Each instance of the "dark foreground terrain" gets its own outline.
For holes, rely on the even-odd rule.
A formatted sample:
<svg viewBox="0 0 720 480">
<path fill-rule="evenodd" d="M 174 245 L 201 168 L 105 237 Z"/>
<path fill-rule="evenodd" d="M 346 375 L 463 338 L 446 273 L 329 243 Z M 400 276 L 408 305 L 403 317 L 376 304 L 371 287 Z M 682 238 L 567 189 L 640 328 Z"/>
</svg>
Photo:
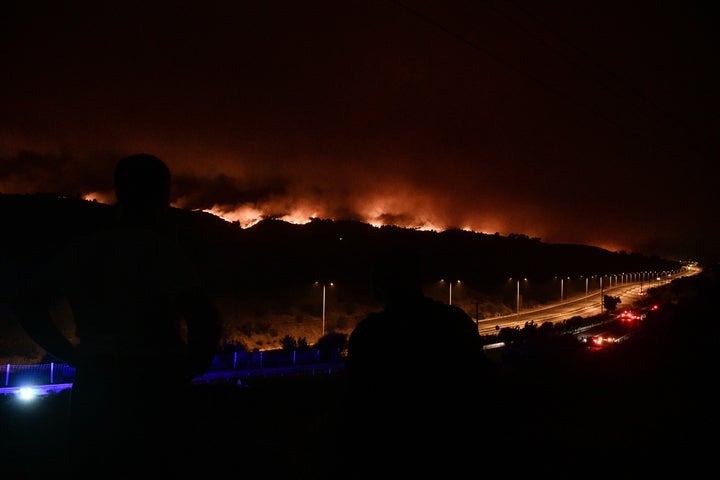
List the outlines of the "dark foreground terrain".
<svg viewBox="0 0 720 480">
<path fill-rule="evenodd" d="M 570 337 L 530 340 L 491 353 L 494 377 L 477 383 L 477 411 L 467 413 L 480 421 L 471 433 L 458 424 L 456 433 L 464 438 L 476 472 L 468 472 L 467 479 L 488 475 L 517 478 L 540 473 L 575 478 L 608 476 L 648 478 L 658 473 L 694 478 L 714 470 L 719 423 L 717 383 L 720 360 L 718 316 L 714 302 L 719 298 L 716 271 L 707 268 L 700 276 L 682 279 L 655 293 L 662 307 L 644 320 L 637 333 L 624 342 L 598 350 L 588 350 Z M 344 376 L 256 378 L 240 386 L 228 383 L 195 385 L 189 394 L 194 407 L 186 419 L 196 441 L 192 455 L 180 455 L 177 461 L 204 478 L 213 474 L 237 477 L 261 474 L 262 478 L 352 478 L 353 462 L 344 423 Z M 67 420 L 64 416 L 69 398 L 68 390 L 24 404 L 9 395 L 0 399 L 0 473 L 22 475 L 18 478 L 46 478 L 66 472 Z M 414 465 L 407 465 L 411 472 L 421 471 L 426 458 L 419 454 Z M 98 465 L 98 478 L 105 478 L 114 466 Z M 416 411 L 418 423 L 439 412 Z M 435 438 L 427 450 L 443 445 L 447 438 Z M 433 395 L 433 379 L 428 379 L 428 394 Z"/>
</svg>

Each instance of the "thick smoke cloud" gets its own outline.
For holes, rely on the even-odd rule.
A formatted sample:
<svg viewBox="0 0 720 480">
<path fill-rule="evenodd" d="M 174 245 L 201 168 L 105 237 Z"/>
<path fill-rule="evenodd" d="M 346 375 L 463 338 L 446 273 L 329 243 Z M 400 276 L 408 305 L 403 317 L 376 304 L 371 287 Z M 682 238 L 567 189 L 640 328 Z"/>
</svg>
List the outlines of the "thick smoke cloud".
<svg viewBox="0 0 720 480">
<path fill-rule="evenodd" d="M 625 2 L 475 2 L 471 1 L 347 2 L 146 2 L 29 5 L 11 0 L 4 9 L 0 41 L 4 75 L 0 79 L 4 111 L 0 119 L 0 192 L 63 192 L 112 202 L 111 174 L 115 161 L 127 153 L 146 152 L 161 156 L 174 171 L 174 203 L 184 208 L 207 210 L 246 226 L 266 216 L 301 222 L 313 217 L 347 219 L 428 229 L 464 228 L 491 233 L 521 233 L 553 243 L 580 243 L 665 256 L 716 258 L 711 240 L 719 234 L 713 215 L 719 205 L 711 172 L 718 153 L 718 93 L 716 8 L 673 1 L 646 7 Z"/>
</svg>

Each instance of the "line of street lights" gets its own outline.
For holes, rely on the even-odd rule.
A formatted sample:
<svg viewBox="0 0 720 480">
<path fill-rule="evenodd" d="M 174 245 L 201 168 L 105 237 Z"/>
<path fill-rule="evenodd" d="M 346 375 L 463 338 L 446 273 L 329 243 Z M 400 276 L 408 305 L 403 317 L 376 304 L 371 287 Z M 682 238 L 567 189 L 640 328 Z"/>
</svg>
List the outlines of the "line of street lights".
<svg viewBox="0 0 720 480">
<path fill-rule="evenodd" d="M 609 279 L 609 288 L 613 287 L 612 277 L 615 277 L 615 286 L 617 287 L 619 283 L 623 284 L 627 281 L 633 282 L 638 280 L 640 284 L 640 292 L 642 295 L 642 289 L 643 281 L 662 281 L 663 275 L 671 276 L 672 272 L 665 271 L 661 272 L 650 272 L 646 271 L 642 272 L 625 274 L 605 274 L 599 276 L 599 285 L 601 301 L 601 308 L 602 310 L 603 294 L 604 290 L 603 285 L 603 277 L 607 276 Z M 519 319 L 520 303 L 520 278 L 516 282 L 516 314 Z M 564 301 L 564 278 L 560 277 L 560 301 Z M 589 277 L 585 277 L 585 296 L 587 297 L 589 293 Z M 523 278 L 522 281 L 527 281 L 527 278 Z M 512 276 L 509 280 L 513 280 Z M 568 281 L 571 278 L 567 277 Z"/>
<path fill-rule="evenodd" d="M 626 276 L 628 281 L 639 281 L 642 294 L 642 283 L 646 278 L 661 280 L 661 274 L 654 272 L 639 272 L 641 273 L 624 274 L 620 274 L 623 284 L 626 280 Z M 334 286 L 334 282 L 322 282 L 322 336 L 325 334 L 326 316 L 326 288 Z M 516 314 L 519 320 L 520 305 L 521 303 L 520 288 L 520 281 L 527 281 L 527 278 L 516 279 Z M 452 306 L 453 283 L 461 284 L 459 279 L 454 281 L 447 281 L 449 288 L 448 304 Z M 564 301 L 564 278 L 560 278 L 560 301 Z M 585 296 L 589 295 L 589 277 L 585 277 Z M 600 285 L 601 299 L 602 303 L 603 282 L 602 279 L 604 275 L 599 278 Z M 617 274 L 608 275 L 610 278 L 610 286 L 612 286 L 612 276 L 616 277 L 615 285 L 618 286 Z M 321 282 L 314 282 L 318 286 Z M 440 282 L 447 282 L 444 279 Z M 511 276 L 510 280 L 514 280 Z"/>
</svg>

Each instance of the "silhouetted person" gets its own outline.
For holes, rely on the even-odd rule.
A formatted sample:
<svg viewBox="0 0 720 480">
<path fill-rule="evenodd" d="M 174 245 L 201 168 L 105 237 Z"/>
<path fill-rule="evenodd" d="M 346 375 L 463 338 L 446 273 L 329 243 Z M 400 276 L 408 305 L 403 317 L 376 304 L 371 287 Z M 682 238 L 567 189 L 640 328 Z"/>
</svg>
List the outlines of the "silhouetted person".
<svg viewBox="0 0 720 480">
<path fill-rule="evenodd" d="M 353 478 L 366 478 L 388 472 L 402 476 L 454 471 L 463 473 L 469 465 L 478 468 L 478 438 L 487 433 L 480 430 L 480 418 L 488 414 L 483 396 L 489 394 L 490 363 L 484 354 L 481 338 L 474 321 L 461 309 L 424 296 L 422 290 L 422 270 L 424 266 L 420 255 L 398 247 L 382 253 L 377 260 L 373 275 L 374 287 L 384 307 L 381 311 L 370 314 L 359 323 L 350 335 L 346 363 L 346 393 L 345 428 L 349 440 L 346 461 L 348 471 Z"/>
<path fill-rule="evenodd" d="M 180 249 L 173 224 L 169 221 L 171 174 L 165 163 L 153 155 L 137 154 L 120 160 L 116 166 L 114 218 L 109 226 L 73 242 L 69 246 L 15 305 L 15 313 L 32 338 L 47 351 L 77 368 L 70 396 L 73 467 L 101 477 L 123 472 L 156 471 L 168 473 L 187 462 L 192 431 L 188 425 L 187 392 L 191 379 L 205 372 L 215 354 L 220 334 L 218 312 L 200 285 L 186 256 Z M 64 335 L 53 315 L 61 310 L 56 307 L 63 304 L 71 312 L 75 330 L 75 339 Z"/>
</svg>

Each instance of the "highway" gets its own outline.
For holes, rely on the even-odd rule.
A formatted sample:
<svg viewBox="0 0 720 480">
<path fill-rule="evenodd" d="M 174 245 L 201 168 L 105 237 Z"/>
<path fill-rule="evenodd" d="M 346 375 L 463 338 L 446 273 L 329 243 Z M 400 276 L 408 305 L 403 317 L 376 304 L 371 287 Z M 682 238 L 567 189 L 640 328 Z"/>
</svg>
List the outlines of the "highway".
<svg viewBox="0 0 720 480">
<path fill-rule="evenodd" d="M 559 323 L 576 316 L 588 317 L 602 313 L 602 299 L 604 295 L 618 296 L 621 300 L 620 309 L 628 308 L 640 300 L 647 289 L 668 283 L 677 278 L 697 274 L 701 269 L 690 269 L 670 276 L 660 281 L 623 283 L 585 295 L 576 296 L 554 304 L 520 311 L 514 314 L 478 320 L 478 330 L 481 335 L 493 335 L 503 328 L 522 328 L 528 321 L 540 325 L 546 322 Z M 333 375 L 342 370 L 343 361 L 339 358 L 323 361 L 311 356 L 319 353 L 310 349 L 311 358 L 306 358 L 298 362 L 294 361 L 276 362 L 270 361 L 273 354 L 282 356 L 288 354 L 283 352 L 263 352 L 268 358 L 264 363 L 261 356 L 260 364 L 236 366 L 220 368 L 194 380 L 197 384 L 231 380 L 241 382 L 252 376 L 290 375 L 294 374 L 325 375 Z M 72 383 L 63 369 L 63 365 L 43 364 L 45 365 L 17 366 L 6 365 L 5 384 L 0 386 L 0 395 L 20 392 L 21 386 L 14 378 L 18 375 L 24 375 L 33 378 L 33 389 L 36 395 L 43 395 L 71 387 Z M 52 372 L 56 372 L 58 376 L 53 382 Z"/>
<path fill-rule="evenodd" d="M 538 325 L 546 322 L 559 323 L 575 316 L 588 317 L 602 313 L 602 298 L 606 295 L 619 296 L 622 302 L 617 306 L 621 309 L 631 306 L 642 299 L 647 289 L 666 284 L 677 278 L 698 274 L 700 269 L 696 267 L 669 276 L 659 281 L 647 282 L 629 282 L 596 291 L 589 294 L 573 297 L 557 303 L 520 311 L 514 314 L 477 320 L 480 335 L 493 335 L 500 329 L 517 327 L 522 328 L 527 322 L 533 322 Z"/>
</svg>

